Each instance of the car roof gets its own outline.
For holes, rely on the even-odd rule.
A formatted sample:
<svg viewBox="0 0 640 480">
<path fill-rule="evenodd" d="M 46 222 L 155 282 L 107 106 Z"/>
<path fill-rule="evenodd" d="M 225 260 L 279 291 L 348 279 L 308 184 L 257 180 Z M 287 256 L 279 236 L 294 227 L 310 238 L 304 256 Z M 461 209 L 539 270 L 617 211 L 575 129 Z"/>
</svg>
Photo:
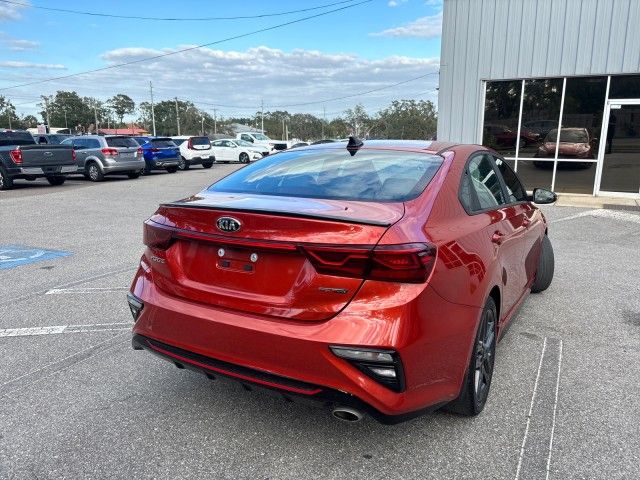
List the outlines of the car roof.
<svg viewBox="0 0 640 480">
<path fill-rule="evenodd" d="M 459 144 L 454 142 L 421 140 L 363 140 L 363 148 L 385 149 L 405 151 L 422 151 L 426 153 L 437 153 L 451 148 Z M 310 145 L 303 148 L 307 149 L 346 149 L 345 142 L 333 142 L 329 143 Z"/>
</svg>

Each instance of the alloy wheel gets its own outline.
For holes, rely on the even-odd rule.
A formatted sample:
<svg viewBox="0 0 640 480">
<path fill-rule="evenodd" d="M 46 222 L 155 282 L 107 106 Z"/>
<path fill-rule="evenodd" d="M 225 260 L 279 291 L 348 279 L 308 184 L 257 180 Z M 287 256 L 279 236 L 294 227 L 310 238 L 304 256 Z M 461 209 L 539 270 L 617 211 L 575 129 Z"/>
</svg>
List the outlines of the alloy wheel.
<svg viewBox="0 0 640 480">
<path fill-rule="evenodd" d="M 96 181 L 98 178 L 99 174 L 98 167 L 94 164 L 93 164 L 89 166 L 89 176 L 92 181 Z"/>
<path fill-rule="evenodd" d="M 481 331 L 475 349 L 475 360 L 474 383 L 476 401 L 478 405 L 483 405 L 487 398 L 492 376 L 494 366 L 496 337 L 495 333 L 496 321 L 495 311 L 491 309 L 485 309 L 481 325 Z"/>
</svg>

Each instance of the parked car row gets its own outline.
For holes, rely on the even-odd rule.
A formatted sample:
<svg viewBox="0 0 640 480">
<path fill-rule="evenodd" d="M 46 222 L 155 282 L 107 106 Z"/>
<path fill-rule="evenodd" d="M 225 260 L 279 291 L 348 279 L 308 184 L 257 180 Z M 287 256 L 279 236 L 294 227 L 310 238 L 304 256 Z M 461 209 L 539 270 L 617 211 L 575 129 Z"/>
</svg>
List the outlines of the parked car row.
<svg viewBox="0 0 640 480">
<path fill-rule="evenodd" d="M 89 135 L 73 136 L 35 135 L 19 130 L 0 130 L 0 190 L 12 189 L 14 180 L 18 179 L 33 180 L 44 177 L 53 185 L 64 184 L 67 175 L 82 175 L 89 180 L 96 182 L 102 181 L 106 175 L 125 175 L 132 179 L 160 170 L 172 173 L 199 165 L 208 170 L 215 163 L 227 163 L 231 162 L 248 163 L 261 159 L 273 151 L 264 146 L 233 138 L 211 141 L 205 136 L 160 137 L 113 135 Z"/>
</svg>

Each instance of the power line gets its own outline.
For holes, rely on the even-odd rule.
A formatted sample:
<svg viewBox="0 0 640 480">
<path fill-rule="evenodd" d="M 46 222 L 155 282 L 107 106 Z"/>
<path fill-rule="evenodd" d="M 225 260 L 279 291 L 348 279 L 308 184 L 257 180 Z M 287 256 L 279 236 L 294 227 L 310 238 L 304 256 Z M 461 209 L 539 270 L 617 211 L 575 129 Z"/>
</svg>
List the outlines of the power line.
<svg viewBox="0 0 640 480">
<path fill-rule="evenodd" d="M 211 42 L 166 53 L 122 63 L 57 77 L 53 77 L 27 83 L 0 88 L 1 91 L 50 82 L 51 81 L 65 79 L 78 76 L 112 69 L 166 57 L 226 42 L 280 28 L 301 22 L 358 6 L 374 0 L 363 0 L 359 2 L 324 12 L 283 23 L 242 34 Z M 0 0 L 1 1 L 9 1 L 7 0 Z"/>
<path fill-rule="evenodd" d="M 42 10 L 81 15 L 132 20 L 159 21 L 171 21 L 175 22 L 182 21 L 216 21 L 231 20 L 254 19 L 281 16 L 312 11 L 352 2 L 356 0 L 345 0 L 302 9 L 262 14 L 242 16 L 214 17 L 204 17 L 200 18 L 186 17 L 153 17 L 139 16 L 121 15 L 68 9 L 42 6 L 25 3 L 9 0 L 0 0 L 1 3 Z"/>
</svg>

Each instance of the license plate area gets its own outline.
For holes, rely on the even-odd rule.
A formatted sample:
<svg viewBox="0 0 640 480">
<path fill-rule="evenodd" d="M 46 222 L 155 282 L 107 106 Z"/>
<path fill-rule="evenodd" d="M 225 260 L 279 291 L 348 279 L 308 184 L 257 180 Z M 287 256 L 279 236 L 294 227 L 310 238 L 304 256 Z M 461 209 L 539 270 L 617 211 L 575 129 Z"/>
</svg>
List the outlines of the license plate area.
<svg viewBox="0 0 640 480">
<path fill-rule="evenodd" d="M 259 253 L 244 249 L 230 248 L 223 246 L 219 246 L 217 249 L 217 254 L 216 267 L 221 270 L 238 272 L 248 274 L 254 274 L 259 257 Z"/>
</svg>

